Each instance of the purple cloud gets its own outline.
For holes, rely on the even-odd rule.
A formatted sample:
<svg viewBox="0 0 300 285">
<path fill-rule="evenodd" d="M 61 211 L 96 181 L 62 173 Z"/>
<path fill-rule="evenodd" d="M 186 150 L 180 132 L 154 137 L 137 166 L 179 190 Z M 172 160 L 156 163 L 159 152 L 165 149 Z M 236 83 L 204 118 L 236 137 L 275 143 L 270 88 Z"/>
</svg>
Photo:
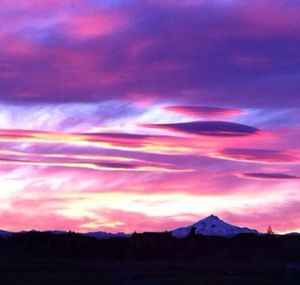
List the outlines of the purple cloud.
<svg viewBox="0 0 300 285">
<path fill-rule="evenodd" d="M 266 179 L 285 180 L 296 179 L 300 179 L 300 177 L 283 173 L 244 173 L 243 172 L 242 177 L 258 179 Z"/>
<path fill-rule="evenodd" d="M 213 136 L 227 137 L 242 136 L 246 136 L 255 134 L 259 132 L 257 128 L 242 124 L 235 123 L 231 122 L 219 121 L 195 121 L 191 122 L 164 124 L 145 124 L 142 126 L 149 128 L 153 128 L 162 129 L 196 135 Z"/>
<path fill-rule="evenodd" d="M 20 10 L 13 9 L 13 5 L 2 4 L 10 13 L 4 14 L 2 26 L 13 23 L 8 29 L 0 30 L 0 55 L 3 66 L 0 76 L 1 102 L 90 102 L 126 98 L 133 101 L 142 101 L 147 97 L 157 101 L 166 101 L 175 100 L 184 104 L 227 105 L 229 99 L 232 107 L 247 106 L 299 106 L 299 63 L 300 53 L 299 30 L 294 28 L 300 25 L 300 6 L 288 1 L 266 1 L 253 6 L 251 1 L 219 2 L 201 1 L 201 8 L 195 9 L 195 5 L 184 5 L 184 9 L 169 1 L 164 3 L 149 0 L 124 2 L 116 6 L 103 6 L 79 1 L 75 8 L 66 1 L 61 5 L 57 2 L 36 8 L 44 13 L 38 13 L 32 4 L 20 6 L 23 13 L 20 20 Z M 47 16 L 47 24 L 37 29 L 38 24 Z M 146 17 L 144 11 L 148 11 Z"/>
<path fill-rule="evenodd" d="M 220 151 L 213 155 L 213 156 L 226 159 L 233 160 L 250 162 L 269 163 L 288 163 L 299 162 L 300 157 L 298 152 L 295 153 L 290 151 L 285 151 L 266 149 L 256 149 L 234 148 L 227 148 L 229 149 L 224 149 Z"/>
<path fill-rule="evenodd" d="M 25 157 L 21 157 L 21 159 L 14 159 L 0 158 L 1 164 L 6 165 L 25 166 L 23 165 L 40 166 L 46 167 L 67 168 L 73 168 L 86 169 L 98 171 L 131 171 L 154 172 L 177 172 L 181 171 L 185 172 L 190 170 L 182 169 L 178 168 L 171 165 L 156 163 L 149 163 L 141 161 L 137 161 L 129 163 L 109 161 L 109 157 L 107 161 L 94 161 L 98 159 L 97 156 L 94 160 L 91 156 L 90 160 L 82 158 L 75 158 L 71 159 L 66 156 L 64 157 L 55 157 L 55 154 L 50 157 L 39 155 L 32 155 L 35 159 L 30 160 Z"/>
</svg>

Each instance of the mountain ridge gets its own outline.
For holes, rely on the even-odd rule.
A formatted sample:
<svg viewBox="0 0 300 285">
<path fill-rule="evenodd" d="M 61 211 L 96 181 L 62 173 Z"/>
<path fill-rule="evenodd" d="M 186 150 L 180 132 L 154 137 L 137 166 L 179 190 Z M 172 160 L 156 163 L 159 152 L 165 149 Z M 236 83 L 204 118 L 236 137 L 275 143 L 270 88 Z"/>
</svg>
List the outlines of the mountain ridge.
<svg viewBox="0 0 300 285">
<path fill-rule="evenodd" d="M 185 227 L 182 227 L 169 231 L 173 237 L 179 238 L 183 238 L 187 236 L 191 231 L 193 227 L 195 230 L 195 234 L 198 235 L 215 236 L 230 237 L 234 236 L 238 234 L 247 233 L 251 234 L 260 235 L 260 233 L 256 230 L 245 227 L 241 227 L 230 224 L 222 220 L 218 217 L 212 214 L 212 215 L 198 221 L 197 222 Z M 97 231 L 93 232 L 78 233 L 84 236 L 95 237 L 93 238 L 100 239 L 121 238 L 130 237 L 133 233 L 126 233 L 120 232 L 114 233 L 102 231 Z M 31 231 L 26 231 L 12 232 L 4 230 L 0 230 L 0 237 L 7 238 L 14 234 L 19 233 L 26 233 Z M 43 232 L 50 232 L 56 235 L 65 234 L 69 231 L 49 230 Z M 288 233 L 284 235 L 300 235 L 300 233 Z"/>
</svg>

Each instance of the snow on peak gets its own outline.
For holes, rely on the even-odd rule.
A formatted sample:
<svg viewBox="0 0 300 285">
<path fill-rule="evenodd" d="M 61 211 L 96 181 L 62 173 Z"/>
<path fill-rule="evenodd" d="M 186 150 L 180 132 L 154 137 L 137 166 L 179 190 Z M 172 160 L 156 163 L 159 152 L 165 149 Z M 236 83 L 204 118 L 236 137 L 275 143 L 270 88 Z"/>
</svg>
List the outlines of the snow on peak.
<svg viewBox="0 0 300 285">
<path fill-rule="evenodd" d="M 238 227 L 227 223 L 220 219 L 216 216 L 215 215 L 211 215 L 187 227 L 180 228 L 173 231 L 172 230 L 172 235 L 175 237 L 179 238 L 183 238 L 187 236 L 190 232 L 192 228 L 195 228 L 195 233 L 200 235 L 204 235 L 227 236 L 233 236 L 242 233 L 252 233 L 257 234 L 259 233 L 255 230 L 244 228 Z"/>
<path fill-rule="evenodd" d="M 196 223 L 196 224 L 202 222 L 224 222 L 220 219 L 218 219 L 220 218 L 212 214 L 211 215 L 203 219 Z"/>
</svg>

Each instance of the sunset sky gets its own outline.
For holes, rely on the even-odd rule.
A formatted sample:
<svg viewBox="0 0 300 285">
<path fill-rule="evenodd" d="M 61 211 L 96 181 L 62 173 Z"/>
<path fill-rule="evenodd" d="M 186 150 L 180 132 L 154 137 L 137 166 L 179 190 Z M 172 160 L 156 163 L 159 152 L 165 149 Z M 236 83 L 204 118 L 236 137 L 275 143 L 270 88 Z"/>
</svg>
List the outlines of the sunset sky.
<svg viewBox="0 0 300 285">
<path fill-rule="evenodd" d="M 190 224 L 212 213 L 233 224 L 250 227 L 265 232 L 270 224 L 276 233 L 300 231 L 300 2 L 296 0 L 122 0 L 0 0 L 0 228 L 13 231 L 34 229 L 41 230 L 108 231 L 112 232 L 125 231 L 169 230 Z"/>
</svg>

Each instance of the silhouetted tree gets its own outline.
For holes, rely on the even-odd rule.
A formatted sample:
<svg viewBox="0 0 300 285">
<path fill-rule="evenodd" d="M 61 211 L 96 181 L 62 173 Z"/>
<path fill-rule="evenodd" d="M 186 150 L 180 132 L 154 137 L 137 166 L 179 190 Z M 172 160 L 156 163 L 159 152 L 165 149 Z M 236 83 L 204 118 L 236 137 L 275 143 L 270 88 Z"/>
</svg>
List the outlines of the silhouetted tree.
<svg viewBox="0 0 300 285">
<path fill-rule="evenodd" d="M 267 230 L 267 235 L 274 235 L 275 234 L 273 230 L 272 229 L 271 225 L 270 225 Z"/>
<path fill-rule="evenodd" d="M 191 227 L 190 231 L 187 237 L 194 237 L 196 234 L 196 228 L 195 227 Z"/>
</svg>

